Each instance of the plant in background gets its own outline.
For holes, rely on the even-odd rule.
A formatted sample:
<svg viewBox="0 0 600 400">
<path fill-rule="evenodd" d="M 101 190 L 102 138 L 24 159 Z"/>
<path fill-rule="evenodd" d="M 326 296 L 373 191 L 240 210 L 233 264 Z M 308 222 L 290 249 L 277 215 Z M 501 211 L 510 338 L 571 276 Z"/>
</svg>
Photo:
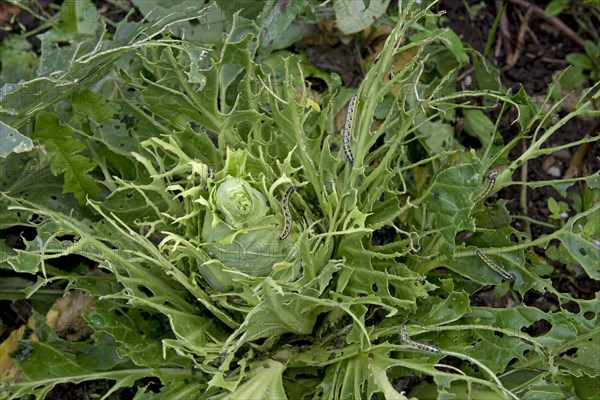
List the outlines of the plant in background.
<svg viewBox="0 0 600 400">
<path fill-rule="evenodd" d="M 591 20 L 598 17 L 596 11 L 600 9 L 600 2 L 597 0 L 584 0 L 583 3 L 571 0 L 552 0 L 546 6 L 544 12 L 547 17 L 554 17 L 560 14 L 570 14 L 576 23 L 579 29 L 588 33 L 597 41 L 580 39 L 583 52 L 573 52 L 567 55 L 566 60 L 572 65 L 561 77 L 560 83 L 564 89 L 572 89 L 592 85 L 600 79 L 600 44 L 596 30 L 595 23 Z"/>
<path fill-rule="evenodd" d="M 565 88 L 570 89 L 575 88 L 584 84 L 589 77 L 589 82 L 597 82 L 600 78 L 600 41 L 594 43 L 593 41 L 587 40 L 585 42 L 584 53 L 569 53 L 566 58 L 573 66 L 562 77 L 561 82 Z"/>
<path fill-rule="evenodd" d="M 584 183 L 586 194 L 600 187 L 599 175 L 538 182 L 514 181 L 514 173 L 529 161 L 559 149 L 545 147 L 552 134 L 578 115 L 598 115 L 588 106 L 600 96 L 596 86 L 586 90 L 572 111 L 551 124 L 552 109 L 533 105 L 523 90 L 513 94 L 501 88 L 488 64 L 448 30 L 436 27 L 436 16 L 418 5 L 402 3 L 396 24 L 356 93 L 342 87 L 338 76 L 326 77 L 327 90 L 319 104 L 304 79 L 312 70 L 301 65 L 299 56 L 276 51 L 257 65 L 259 27 L 237 15 L 220 51 L 170 37 L 166 32 L 204 14 L 172 14 L 146 25 L 121 22 L 112 38 L 92 37 L 78 46 L 61 47 L 45 37 L 40 72 L 61 71 L 7 87 L 2 99 L 3 135 L 14 135 L 30 152 L 7 151 L 2 165 L 24 164 L 22 179 L 5 180 L 2 187 L 3 227 L 26 226 L 36 234 L 24 239 L 25 249 L 7 250 L 1 266 L 39 279 L 23 289 L 30 298 L 43 294 L 47 285 L 67 280 L 67 288 L 90 291 L 97 303 L 83 315 L 95 334 L 76 344 L 57 337 L 38 313 L 30 323 L 38 338 L 23 338 L 12 355 L 18 366 L 18 379 L 7 379 L 4 397 L 43 396 L 59 383 L 106 379 L 113 382 L 104 399 L 124 387 L 135 386 L 140 398 L 400 398 L 406 398 L 401 382 L 406 376 L 431 377 L 433 382 L 421 379 L 407 396 L 421 398 L 456 396 L 515 398 L 533 396 L 587 395 L 600 369 L 589 360 L 597 346 L 599 301 L 578 299 L 557 290 L 540 274 L 542 261 L 535 251 L 560 242 L 559 256 L 598 281 L 598 202 L 587 195 L 577 213 L 551 233 L 535 239 L 513 228 L 505 201 L 490 202 L 490 196 L 509 185 L 551 186 L 564 193 L 573 183 Z M 471 306 L 469 297 L 488 284 L 518 300 L 530 290 L 552 293 L 560 302 L 556 310 L 545 312 L 518 302 L 508 309 Z M 65 272 L 55 267 L 67 254 L 78 254 L 103 273 Z M 497 130 L 501 117 L 514 109 L 521 133 L 504 144 Z M 452 120 L 463 116 L 467 133 L 481 140 L 481 149 L 468 149 L 454 138 Z M 475 67 L 477 90 L 456 92 L 458 70 L 471 61 Z M 26 179 L 30 165 L 51 166 L 52 175 L 44 182 Z M 552 326 L 542 337 L 528 334 L 528 328 L 542 319 Z M 517 159 L 509 160 L 508 153 L 525 137 L 532 141 Z M 341 109 L 348 122 L 344 134 L 337 134 L 332 121 Z M 136 380 L 152 377 L 161 381 L 160 394 L 152 392 Z M 493 122 L 484 112 L 494 107 L 499 114 Z M 561 148 L 598 140 L 589 136 Z M 28 134 L 49 153 L 34 148 Z"/>
</svg>

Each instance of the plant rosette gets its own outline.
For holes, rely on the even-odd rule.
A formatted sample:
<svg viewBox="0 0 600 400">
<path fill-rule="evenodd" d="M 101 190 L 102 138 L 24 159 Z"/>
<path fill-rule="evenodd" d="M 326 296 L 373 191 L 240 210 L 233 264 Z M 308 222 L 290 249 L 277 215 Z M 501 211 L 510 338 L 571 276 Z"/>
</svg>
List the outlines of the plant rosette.
<svg viewBox="0 0 600 400">
<path fill-rule="evenodd" d="M 228 176 L 222 181 L 212 187 L 209 196 L 208 208 L 204 221 L 202 236 L 203 248 L 212 257 L 220 261 L 224 267 L 233 269 L 254 277 L 264 277 L 269 275 L 276 263 L 284 261 L 289 252 L 291 245 L 297 238 L 297 234 L 292 232 L 285 240 L 277 239 L 281 229 L 281 220 L 272 211 L 264 194 L 255 188 L 244 179 Z M 215 289 L 214 279 L 209 278 L 208 275 L 219 274 L 214 268 L 201 268 L 201 273 Z M 207 265 L 216 266 L 212 262 Z"/>
</svg>

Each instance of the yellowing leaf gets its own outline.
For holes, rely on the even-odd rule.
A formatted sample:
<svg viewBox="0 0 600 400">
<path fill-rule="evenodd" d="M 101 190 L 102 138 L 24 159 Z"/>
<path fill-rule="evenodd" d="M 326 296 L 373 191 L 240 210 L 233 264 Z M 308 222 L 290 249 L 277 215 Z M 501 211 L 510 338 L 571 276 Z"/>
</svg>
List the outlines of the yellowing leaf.
<svg viewBox="0 0 600 400">
<path fill-rule="evenodd" d="M 29 337 L 26 339 L 33 340 L 37 340 L 34 330 L 35 316 L 31 315 L 26 325 L 23 325 L 11 333 L 9 337 L 0 344 L 0 376 L 4 382 L 13 382 L 19 379 L 22 373 L 20 368 L 11 356 L 11 355 L 18 347 L 18 342 L 24 339 L 24 335 L 26 331 L 31 332 Z"/>
</svg>

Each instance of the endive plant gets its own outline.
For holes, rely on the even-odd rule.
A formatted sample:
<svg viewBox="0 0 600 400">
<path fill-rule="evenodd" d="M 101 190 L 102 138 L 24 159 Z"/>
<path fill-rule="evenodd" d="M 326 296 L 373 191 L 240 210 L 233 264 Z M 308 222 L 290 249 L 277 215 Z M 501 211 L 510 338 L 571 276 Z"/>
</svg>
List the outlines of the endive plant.
<svg viewBox="0 0 600 400">
<path fill-rule="evenodd" d="M 524 398 L 584 395 L 600 371 L 596 361 L 599 299 L 581 300 L 556 290 L 540 272 L 544 260 L 533 252 L 555 244 L 562 258 L 578 264 L 593 279 L 598 279 L 598 174 L 565 181 L 525 182 L 512 180 L 515 172 L 530 160 L 557 150 L 547 146 L 548 138 L 571 119 L 581 115 L 596 115 L 597 86 L 585 91 L 573 111 L 551 124 L 554 109 L 532 103 L 523 91 L 513 94 L 500 86 L 489 63 L 463 45 L 452 31 L 436 27 L 436 17 L 426 8 L 403 2 L 387 42 L 357 90 L 343 88 L 338 76 L 325 76 L 327 90 L 319 100 L 304 79 L 321 73 L 303 65 L 299 56 L 276 51 L 260 65 L 255 62 L 257 26 L 238 16 L 220 51 L 163 35 L 168 27 L 192 17 L 173 15 L 141 28 L 122 22 L 112 39 L 94 38 L 76 48 L 62 48 L 45 41 L 45 52 L 69 55 L 61 76 L 48 74 L 34 80 L 56 90 L 51 101 L 43 96 L 16 107 L 33 83 L 14 84 L 2 98 L 3 124 L 24 137 L 28 134 L 49 151 L 12 152 L 3 165 L 50 166 L 53 174 L 42 183 L 32 178 L 4 182 L 2 191 L 3 227 L 26 226 L 36 231 L 33 239 L 24 238 L 25 250 L 6 249 L 2 266 L 37 276 L 37 282 L 23 289 L 29 297 L 41 296 L 49 285 L 66 280 L 68 288 L 90 291 L 97 303 L 83 315 L 95 332 L 86 342 L 72 343 L 58 337 L 38 313 L 31 327 L 38 337 L 21 340 L 12 357 L 18 364 L 18 377 L 5 380 L 4 398 L 43 397 L 58 383 L 106 379 L 113 382 L 103 399 L 126 387 L 135 386 L 139 398 L 257 399 L 440 398 Z M 505 201 L 492 204 L 485 199 L 507 185 L 553 186 L 562 192 L 579 182 L 584 193 L 572 217 L 549 234 L 534 239 L 512 227 Z M 486 284 L 517 298 L 514 307 L 499 309 L 471 305 L 469 297 Z M 55 267 L 68 254 L 77 254 L 98 267 L 102 274 L 67 273 Z M 555 294 L 559 308 L 545 312 L 517 300 L 531 289 Z M 455 92 L 458 70 L 469 62 L 476 66 L 477 91 Z M 463 116 L 468 132 L 482 141 L 479 149 L 466 148 L 454 138 L 451 121 Z M 500 117 L 513 111 L 521 131 L 513 141 L 504 144 L 498 131 Z M 527 328 L 543 319 L 552 326 L 543 336 L 528 335 Z M 527 150 L 515 160 L 507 154 L 524 138 L 531 139 Z M 137 381 L 146 377 L 159 380 L 158 394 Z M 348 120 L 343 136 L 333 122 L 340 111 Z M 493 107 L 498 115 L 495 123 L 483 112 Z M 589 136 L 560 149 L 598 139 Z M 514 281 L 503 280 L 497 270 L 506 270 Z M 86 146 L 77 146 L 74 137 L 86 138 Z M 577 304 L 577 311 L 567 311 L 567 304 Z"/>
</svg>

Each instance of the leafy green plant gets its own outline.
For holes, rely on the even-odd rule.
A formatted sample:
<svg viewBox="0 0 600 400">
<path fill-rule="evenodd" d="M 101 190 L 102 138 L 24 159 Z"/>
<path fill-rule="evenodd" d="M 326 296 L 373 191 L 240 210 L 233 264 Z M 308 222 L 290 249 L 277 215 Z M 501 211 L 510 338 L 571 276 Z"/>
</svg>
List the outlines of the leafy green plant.
<svg viewBox="0 0 600 400">
<path fill-rule="evenodd" d="M 561 78 L 561 84 L 566 89 L 572 89 L 588 85 L 597 82 L 600 77 L 600 71 L 598 66 L 600 62 L 600 42 L 598 42 L 598 36 L 597 23 L 592 22 L 588 10 L 600 10 L 600 2 L 596 0 L 587 0 L 583 1 L 584 7 L 580 7 L 582 3 L 569 0 L 551 0 L 545 8 L 545 15 L 549 17 L 554 17 L 560 14 L 570 14 L 577 24 L 580 30 L 587 32 L 595 40 L 582 40 L 583 52 L 572 52 L 566 56 L 566 60 L 571 64 L 571 68 L 564 73 Z"/>
<path fill-rule="evenodd" d="M 585 40 L 585 53 L 569 53 L 566 58 L 573 66 L 562 76 L 561 83 L 567 88 L 574 88 L 583 85 L 588 79 L 592 82 L 597 82 L 600 78 L 600 49 L 600 42 L 595 43 L 589 40 Z"/>
<path fill-rule="evenodd" d="M 551 0 L 545 8 L 545 14 L 548 16 L 555 16 L 575 7 L 576 2 L 572 0 Z M 597 0 L 583 0 L 583 3 L 588 3 L 596 7 L 600 7 L 600 2 Z"/>
<path fill-rule="evenodd" d="M 579 265 L 588 276 L 599 281 L 599 203 L 588 196 L 576 214 L 549 234 L 535 238 L 512 227 L 506 200 L 495 203 L 483 199 L 508 186 L 551 186 L 563 193 L 576 182 L 595 192 L 600 185 L 600 176 L 534 182 L 514 181 L 515 172 L 532 159 L 598 138 L 590 137 L 556 147 L 547 147 L 548 139 L 575 116 L 599 114 L 588 106 L 600 96 L 597 85 L 584 92 L 572 112 L 553 122 L 555 106 L 534 105 L 523 90 L 513 94 L 501 88 L 491 67 L 449 30 L 436 27 L 436 16 L 414 4 L 402 4 L 396 25 L 358 90 L 350 142 L 354 162 L 348 161 L 332 121 L 352 95 L 334 74 L 326 79 L 327 92 L 317 103 L 304 79 L 312 71 L 295 55 L 277 51 L 257 65 L 259 26 L 237 14 L 219 51 L 167 35 L 167 31 L 203 14 L 173 13 L 146 25 L 121 22 L 112 38 L 95 35 L 76 46 L 61 47 L 44 35 L 39 78 L 5 86 L 1 104 L 4 131 L 35 139 L 35 151 L 14 153 L 1 160 L 3 167 L 21 165 L 2 181 L 2 229 L 23 225 L 35 231 L 34 239 L 24 238 L 25 249 L 11 249 L 4 253 L 1 266 L 37 277 L 36 282 L 22 289 L 29 298 L 43 294 L 46 285 L 67 280 L 67 289 L 89 290 L 97 304 L 83 315 L 95 333 L 83 344 L 58 338 L 38 314 L 34 329 L 39 340 L 23 339 L 13 356 L 21 370 L 20 380 L 5 381 L 4 398 L 44 397 L 56 384 L 104 379 L 115 382 L 104 398 L 125 387 L 136 386 L 139 398 L 321 398 L 325 399 L 433 397 L 520 398 L 584 396 L 600 369 L 594 357 L 598 349 L 598 298 L 583 300 L 559 291 L 540 272 L 544 260 L 534 251 L 559 243 L 562 258 Z M 470 296 L 489 284 L 517 299 L 534 290 L 556 296 L 558 309 L 545 312 L 518 301 L 507 309 L 470 305 Z M 72 253 L 92 262 L 106 273 L 89 275 L 55 268 Z M 476 90 L 455 92 L 458 70 L 471 61 L 476 67 Z M 455 138 L 451 123 L 458 115 L 465 119 L 465 131 L 483 143 L 479 149 L 468 149 Z M 497 129 L 501 117 L 513 109 L 521 132 L 504 144 Z M 478 251 L 514 275 L 514 282 L 505 281 L 477 257 Z M 155 394 L 137 380 L 155 376 L 163 385 Z M 524 139 L 530 139 L 527 149 L 512 161 L 507 154 Z M 539 337 L 527 332 L 542 319 L 552 327 Z M 412 388 L 402 387 L 402 378 L 427 376 Z M 43 181 L 27 176 L 32 169 L 52 172 Z M 431 342 L 439 352 L 422 352 L 415 343 Z M 484 112 L 494 106 L 499 111 L 495 123 Z M 291 185 L 298 190 L 281 204 Z M 410 55 L 398 69 L 398 55 Z M 489 169 L 505 165 L 491 176 Z M 290 223 L 289 236 L 281 235 Z"/>
</svg>

